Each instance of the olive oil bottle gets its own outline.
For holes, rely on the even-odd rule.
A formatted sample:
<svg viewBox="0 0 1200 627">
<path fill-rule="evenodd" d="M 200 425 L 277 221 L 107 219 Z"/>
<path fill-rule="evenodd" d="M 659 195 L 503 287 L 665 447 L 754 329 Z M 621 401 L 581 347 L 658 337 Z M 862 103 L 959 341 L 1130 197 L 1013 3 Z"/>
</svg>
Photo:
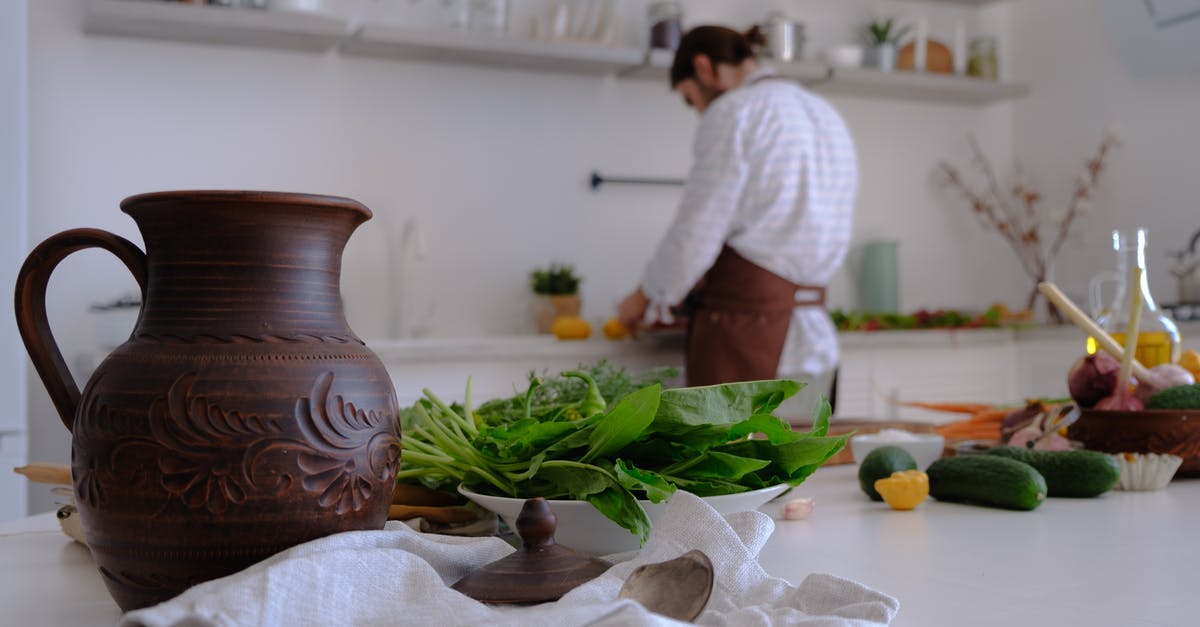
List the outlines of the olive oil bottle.
<svg viewBox="0 0 1200 627">
<path fill-rule="evenodd" d="M 1117 267 L 1115 272 L 1102 273 L 1091 281 L 1091 295 L 1093 314 L 1098 324 L 1123 347 L 1130 314 L 1130 289 L 1141 290 L 1142 311 L 1135 355 L 1138 361 L 1148 368 L 1161 364 L 1177 362 L 1180 356 L 1181 336 L 1176 323 L 1157 306 L 1148 284 L 1145 259 L 1146 243 L 1146 230 L 1141 228 L 1130 231 L 1113 230 L 1112 244 L 1117 256 Z M 1116 288 L 1111 301 L 1106 305 L 1102 305 L 1101 293 L 1104 282 L 1113 282 Z M 1089 355 L 1097 351 L 1096 341 L 1089 336 L 1086 347 Z M 1133 268 L 1142 268 L 1138 284 L 1132 284 Z"/>
</svg>

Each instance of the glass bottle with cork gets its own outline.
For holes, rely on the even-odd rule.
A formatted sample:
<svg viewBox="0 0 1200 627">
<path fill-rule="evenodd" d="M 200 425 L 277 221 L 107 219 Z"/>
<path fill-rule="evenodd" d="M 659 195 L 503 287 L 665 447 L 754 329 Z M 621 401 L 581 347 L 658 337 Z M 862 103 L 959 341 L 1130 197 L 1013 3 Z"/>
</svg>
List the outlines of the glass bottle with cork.
<svg viewBox="0 0 1200 627">
<path fill-rule="evenodd" d="M 1175 322 L 1157 307 L 1148 284 L 1145 256 L 1146 244 L 1146 229 L 1140 228 L 1130 231 L 1113 230 L 1112 245 L 1117 257 L 1116 272 L 1104 272 L 1092 279 L 1090 286 L 1090 299 L 1095 321 L 1119 343 L 1124 346 L 1129 318 L 1129 289 L 1139 289 L 1142 294 L 1142 312 L 1135 353 L 1135 358 L 1147 368 L 1166 363 L 1175 363 L 1180 357 L 1181 335 Z M 1109 304 L 1103 304 L 1102 289 L 1105 282 L 1113 282 L 1115 291 Z M 1087 341 L 1087 352 L 1091 354 L 1097 351 L 1096 341 L 1090 336 Z M 1133 268 L 1141 268 L 1140 279 L 1135 286 L 1131 284 Z"/>
</svg>

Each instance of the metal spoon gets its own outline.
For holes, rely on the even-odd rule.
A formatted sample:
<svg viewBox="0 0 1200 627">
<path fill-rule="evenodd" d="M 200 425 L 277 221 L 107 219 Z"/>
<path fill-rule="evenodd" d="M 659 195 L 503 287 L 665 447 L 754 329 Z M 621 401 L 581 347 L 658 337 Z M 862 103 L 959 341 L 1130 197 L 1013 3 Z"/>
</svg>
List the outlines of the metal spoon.
<svg viewBox="0 0 1200 627">
<path fill-rule="evenodd" d="M 680 621 L 691 622 L 701 614 L 710 597 L 713 584 L 713 566 L 708 556 L 700 550 L 692 550 L 675 559 L 641 566 L 632 572 L 619 591 L 618 598 L 635 600 L 652 612 Z"/>
</svg>

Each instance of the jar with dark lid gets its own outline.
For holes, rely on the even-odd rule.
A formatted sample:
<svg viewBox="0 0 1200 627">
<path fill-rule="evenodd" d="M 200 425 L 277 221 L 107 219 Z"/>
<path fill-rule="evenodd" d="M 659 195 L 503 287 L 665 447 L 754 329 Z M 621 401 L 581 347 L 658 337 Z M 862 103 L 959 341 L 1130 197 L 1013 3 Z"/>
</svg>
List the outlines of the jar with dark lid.
<svg viewBox="0 0 1200 627">
<path fill-rule="evenodd" d="M 682 35 L 682 24 L 683 10 L 679 1 L 661 1 L 651 3 L 648 8 L 648 21 L 650 25 L 650 35 L 649 42 L 650 48 L 673 50 L 678 48 Z"/>
</svg>

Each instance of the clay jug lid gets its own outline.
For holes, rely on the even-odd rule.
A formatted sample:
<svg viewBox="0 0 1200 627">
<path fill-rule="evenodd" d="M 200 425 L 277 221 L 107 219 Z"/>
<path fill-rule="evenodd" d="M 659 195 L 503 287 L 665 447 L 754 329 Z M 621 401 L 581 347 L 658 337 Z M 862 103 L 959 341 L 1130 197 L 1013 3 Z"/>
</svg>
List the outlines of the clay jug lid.
<svg viewBox="0 0 1200 627">
<path fill-rule="evenodd" d="M 454 584 L 452 588 L 478 601 L 494 604 L 532 604 L 558 600 L 568 591 L 599 576 L 612 566 L 609 562 L 582 554 L 554 542 L 557 519 L 546 500 L 540 497 L 526 500 L 516 522 L 516 530 L 524 545 L 515 552 L 470 573 Z"/>
</svg>

